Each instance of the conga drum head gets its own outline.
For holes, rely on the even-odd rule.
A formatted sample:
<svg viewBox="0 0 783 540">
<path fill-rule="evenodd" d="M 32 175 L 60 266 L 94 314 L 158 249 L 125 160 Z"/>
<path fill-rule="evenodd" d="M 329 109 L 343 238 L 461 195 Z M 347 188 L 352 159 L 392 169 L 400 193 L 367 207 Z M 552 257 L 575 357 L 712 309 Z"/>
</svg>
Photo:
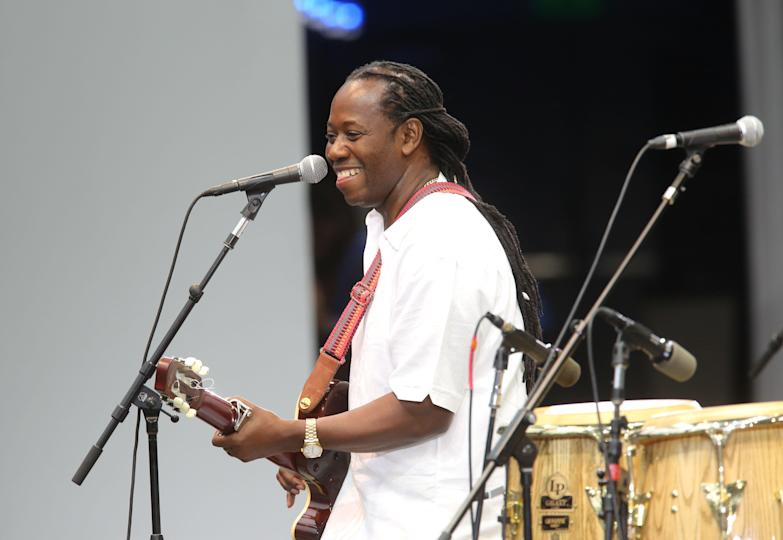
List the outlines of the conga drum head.
<svg viewBox="0 0 783 540">
<path fill-rule="evenodd" d="M 536 416 L 536 426 L 587 425 L 593 426 L 598 425 L 595 402 L 583 402 L 585 403 L 562 404 L 534 409 Z M 684 412 L 697 411 L 701 409 L 698 402 L 690 400 L 664 399 L 650 399 L 646 400 L 629 400 L 621 403 L 621 414 L 625 416 L 629 423 L 642 422 L 656 415 Z M 602 424 L 608 424 L 614 416 L 614 406 L 611 402 L 603 401 L 598 404 Z"/>
</svg>

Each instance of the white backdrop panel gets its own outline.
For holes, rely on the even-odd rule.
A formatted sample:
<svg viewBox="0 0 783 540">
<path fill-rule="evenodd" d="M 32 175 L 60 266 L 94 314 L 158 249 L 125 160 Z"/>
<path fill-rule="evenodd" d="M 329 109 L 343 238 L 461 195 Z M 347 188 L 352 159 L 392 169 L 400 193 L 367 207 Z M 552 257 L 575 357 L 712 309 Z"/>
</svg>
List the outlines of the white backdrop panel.
<svg viewBox="0 0 783 540">
<path fill-rule="evenodd" d="M 2 538 L 124 539 L 135 411 L 118 429 L 82 488 L 69 480 L 134 377 L 152 321 L 184 211 L 194 195 L 211 184 L 296 162 L 306 153 L 306 119 L 302 32 L 291 2 L 109 1 L 0 0 L 0 240 L 2 248 L 0 351 L 7 383 L 2 394 L 1 502 Z M 220 393 L 243 395 L 287 417 L 316 350 L 312 304 L 312 271 L 306 185 L 278 187 L 215 277 L 168 353 L 198 356 L 210 365 Z M 163 422 L 160 435 L 161 500 L 164 538 L 285 538 L 296 511 L 286 509 L 270 463 L 237 463 L 210 446 L 211 428 L 197 421 Z M 192 216 L 159 331 L 164 331 L 185 301 L 188 284 L 201 279 L 239 217 L 245 197 L 235 194 L 200 202 Z M 150 538 L 146 437 L 142 430 L 133 538 Z"/>
</svg>

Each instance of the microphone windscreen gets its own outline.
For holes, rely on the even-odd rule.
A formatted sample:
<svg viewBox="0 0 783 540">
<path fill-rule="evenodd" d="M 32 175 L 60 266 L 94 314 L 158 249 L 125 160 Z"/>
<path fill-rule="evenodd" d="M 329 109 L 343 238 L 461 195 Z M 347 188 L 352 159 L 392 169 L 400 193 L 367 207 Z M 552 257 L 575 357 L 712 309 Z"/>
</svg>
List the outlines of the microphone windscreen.
<svg viewBox="0 0 783 540">
<path fill-rule="evenodd" d="M 306 183 L 314 184 L 320 182 L 326 175 L 328 171 L 328 167 L 324 157 L 317 155 L 309 155 L 302 159 L 299 165 L 299 169 L 301 180 Z"/>
<path fill-rule="evenodd" d="M 559 386 L 567 388 L 576 384 L 581 376 L 581 366 L 574 359 L 569 357 L 564 362 L 556 376 L 556 382 Z"/>
<path fill-rule="evenodd" d="M 674 341 L 671 341 L 672 345 L 672 352 L 669 358 L 658 362 L 653 362 L 654 368 L 668 377 L 678 382 L 684 382 L 690 379 L 694 374 L 697 368 L 697 362 L 694 356 L 687 350 Z"/>
<path fill-rule="evenodd" d="M 753 147 L 760 143 L 764 134 L 764 126 L 760 119 L 750 114 L 739 119 L 737 122 L 742 134 L 740 144 L 747 147 Z"/>
</svg>

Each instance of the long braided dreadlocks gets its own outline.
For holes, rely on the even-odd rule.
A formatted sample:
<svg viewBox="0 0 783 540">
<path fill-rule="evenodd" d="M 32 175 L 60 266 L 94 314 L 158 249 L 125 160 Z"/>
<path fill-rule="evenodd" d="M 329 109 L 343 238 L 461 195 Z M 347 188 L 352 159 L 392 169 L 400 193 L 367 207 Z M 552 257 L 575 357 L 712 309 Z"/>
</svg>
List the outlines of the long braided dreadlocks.
<svg viewBox="0 0 783 540">
<path fill-rule="evenodd" d="M 469 151 L 470 143 L 468 131 L 464 124 L 447 113 L 443 105 L 443 94 L 438 85 L 422 71 L 410 65 L 387 61 L 376 61 L 358 68 L 347 77 L 347 81 L 362 79 L 378 79 L 386 82 L 386 89 L 381 105 L 388 118 L 397 125 L 412 117 L 418 118 L 424 126 L 423 140 L 432 160 L 448 178 L 468 189 L 476 199 L 475 205 L 494 230 L 509 260 L 516 286 L 518 304 L 521 310 L 526 330 L 540 339 L 542 334 L 540 320 L 541 303 L 537 284 L 522 254 L 514 226 L 496 207 L 483 201 L 473 187 L 463 160 Z M 525 367 L 528 391 L 535 377 L 535 368 L 532 360 L 525 357 Z"/>
</svg>

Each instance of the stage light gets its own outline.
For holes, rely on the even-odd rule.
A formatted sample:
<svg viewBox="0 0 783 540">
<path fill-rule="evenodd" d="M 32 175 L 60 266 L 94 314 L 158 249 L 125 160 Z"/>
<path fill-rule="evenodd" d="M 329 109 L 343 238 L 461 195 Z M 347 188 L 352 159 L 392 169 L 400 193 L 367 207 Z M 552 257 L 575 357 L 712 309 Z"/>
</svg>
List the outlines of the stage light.
<svg viewBox="0 0 783 540">
<path fill-rule="evenodd" d="M 334 0 L 294 0 L 293 4 L 304 20 L 308 27 L 323 34 L 324 36 L 335 39 L 355 39 L 360 33 L 364 23 L 365 16 L 363 7 L 354 1 Z"/>
<path fill-rule="evenodd" d="M 364 20 L 364 13 L 359 5 L 351 3 L 344 3 L 339 5 L 335 11 L 335 19 L 337 27 L 350 31 L 356 31 L 362 27 Z"/>
</svg>

